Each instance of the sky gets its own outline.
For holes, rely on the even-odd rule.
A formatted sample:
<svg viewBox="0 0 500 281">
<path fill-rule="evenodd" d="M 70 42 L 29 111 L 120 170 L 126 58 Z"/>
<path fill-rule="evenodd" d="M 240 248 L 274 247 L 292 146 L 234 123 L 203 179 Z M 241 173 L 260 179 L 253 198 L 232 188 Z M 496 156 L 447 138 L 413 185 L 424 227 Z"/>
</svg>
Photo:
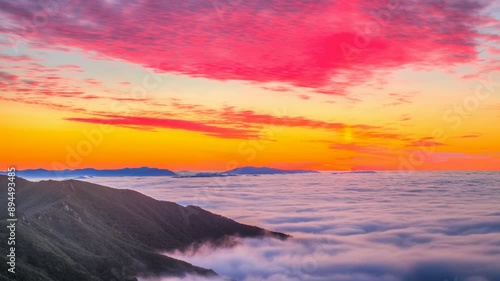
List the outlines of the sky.
<svg viewBox="0 0 500 281">
<path fill-rule="evenodd" d="M 61 169 L 141 167 L 146 166 L 180 170 L 226 170 L 241 166 L 269 166 L 286 169 L 349 170 L 499 170 L 500 163 L 500 1 L 403 0 L 301 1 L 268 0 L 104 1 L 89 0 L 9 1 L 0 0 L 0 129 L 3 137 L 0 162 L 2 167 Z"/>
</svg>

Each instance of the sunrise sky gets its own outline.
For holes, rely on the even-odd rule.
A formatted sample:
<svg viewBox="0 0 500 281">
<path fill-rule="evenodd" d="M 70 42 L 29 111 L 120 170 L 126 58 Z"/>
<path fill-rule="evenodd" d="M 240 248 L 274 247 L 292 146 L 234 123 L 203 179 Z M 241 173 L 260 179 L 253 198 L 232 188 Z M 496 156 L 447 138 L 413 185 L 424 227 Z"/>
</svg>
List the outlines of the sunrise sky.
<svg viewBox="0 0 500 281">
<path fill-rule="evenodd" d="M 149 166 L 179 170 L 224 170 L 246 165 L 301 169 L 332 170 L 370 169 L 464 170 L 500 169 L 500 1 L 354 0 L 349 1 L 219 0 L 163 1 L 74 0 L 26 1 L 0 1 L 0 91 L 1 171 L 14 164 L 18 169 L 113 168 Z"/>
</svg>

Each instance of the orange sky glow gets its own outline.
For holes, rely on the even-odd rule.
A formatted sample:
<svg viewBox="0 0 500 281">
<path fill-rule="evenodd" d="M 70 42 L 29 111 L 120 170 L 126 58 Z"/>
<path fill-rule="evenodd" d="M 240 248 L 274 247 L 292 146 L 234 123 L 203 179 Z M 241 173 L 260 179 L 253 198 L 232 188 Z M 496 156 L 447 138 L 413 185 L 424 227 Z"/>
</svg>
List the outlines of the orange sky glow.
<svg viewBox="0 0 500 281">
<path fill-rule="evenodd" d="M 20 169 L 44 168 L 49 169 L 112 168 L 149 166 L 177 170 L 226 170 L 241 166 L 266 166 L 289 169 L 338 170 L 499 170 L 500 164 L 500 8 L 497 1 L 469 2 L 442 2 L 439 7 L 426 1 L 359 1 L 258 1 L 213 5 L 192 1 L 170 2 L 169 10 L 156 6 L 160 3 L 103 1 L 41 7 L 30 1 L 6 4 L 0 15 L 5 25 L 0 28 L 0 129 L 2 133 L 1 170 L 13 165 Z"/>
</svg>

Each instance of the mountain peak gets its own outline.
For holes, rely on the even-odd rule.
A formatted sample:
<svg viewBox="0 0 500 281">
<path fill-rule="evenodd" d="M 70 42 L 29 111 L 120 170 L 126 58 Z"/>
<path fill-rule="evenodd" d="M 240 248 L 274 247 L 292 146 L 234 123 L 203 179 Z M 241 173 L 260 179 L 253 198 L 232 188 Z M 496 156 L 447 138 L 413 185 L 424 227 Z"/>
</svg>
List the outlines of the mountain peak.
<svg viewBox="0 0 500 281">
<path fill-rule="evenodd" d="M 145 274 L 156 274 L 179 275 L 186 273 L 206 275 L 215 275 L 213 271 L 195 266 L 157 253 L 162 251 L 183 250 L 191 246 L 205 243 L 224 244 L 229 236 L 254 237 L 270 236 L 282 239 L 288 238 L 286 234 L 267 231 L 257 227 L 238 223 L 230 219 L 193 206 L 184 207 L 172 202 L 159 201 L 135 191 L 124 189 L 117 189 L 76 180 L 30 182 L 21 178 L 16 178 L 17 230 L 18 239 L 24 242 L 17 245 L 16 253 L 19 265 L 24 270 L 17 273 L 19 280 L 59 280 L 63 281 L 84 280 L 112 280 L 112 269 L 128 268 L 132 275 Z M 8 176 L 0 176 L 0 186 L 7 187 Z M 7 192 L 2 192 L 0 196 L 1 204 L 7 205 Z M 6 219 L 6 213 L 0 213 L 0 219 Z"/>
<path fill-rule="evenodd" d="M 316 171 L 308 170 L 285 170 L 268 167 L 261 167 L 247 166 L 243 166 L 245 167 L 241 167 L 226 171 L 225 172 L 225 173 L 230 174 L 245 174 L 249 175 L 270 174 L 288 174 L 309 173 L 317 173 Z"/>
<path fill-rule="evenodd" d="M 177 174 L 172 171 L 166 169 L 152 168 L 147 167 L 133 168 L 127 168 L 129 167 L 121 169 L 106 169 L 100 170 L 92 168 L 88 168 L 71 170 L 51 170 L 41 169 L 21 170 L 17 171 L 17 175 L 22 177 L 31 178 L 75 178 L 98 177 L 113 177 L 136 176 L 174 176 Z"/>
</svg>

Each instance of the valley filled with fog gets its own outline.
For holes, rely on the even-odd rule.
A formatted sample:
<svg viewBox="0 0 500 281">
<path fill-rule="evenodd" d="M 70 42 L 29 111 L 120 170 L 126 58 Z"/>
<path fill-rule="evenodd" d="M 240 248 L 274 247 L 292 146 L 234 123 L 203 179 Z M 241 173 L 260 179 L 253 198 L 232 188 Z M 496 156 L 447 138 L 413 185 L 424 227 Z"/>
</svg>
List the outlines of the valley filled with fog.
<svg viewBox="0 0 500 281">
<path fill-rule="evenodd" d="M 86 180 L 111 187 L 133 189 L 157 199 L 176 202 L 182 205 L 196 205 L 240 222 L 290 234 L 293 238 L 283 241 L 275 239 L 236 239 L 233 247 L 214 247 L 206 245 L 194 251 L 169 253 L 165 254 L 217 272 L 223 280 L 254 281 L 259 280 L 276 281 L 280 280 L 349 281 L 500 281 L 500 172 L 416 172 L 412 173 L 380 172 L 373 174 L 335 174 L 323 172 L 319 174 L 273 175 L 197 178 L 150 177 L 108 178 L 92 178 Z M 181 279 L 165 278 L 161 280 L 207 280 L 194 276 L 187 276 Z"/>
</svg>

